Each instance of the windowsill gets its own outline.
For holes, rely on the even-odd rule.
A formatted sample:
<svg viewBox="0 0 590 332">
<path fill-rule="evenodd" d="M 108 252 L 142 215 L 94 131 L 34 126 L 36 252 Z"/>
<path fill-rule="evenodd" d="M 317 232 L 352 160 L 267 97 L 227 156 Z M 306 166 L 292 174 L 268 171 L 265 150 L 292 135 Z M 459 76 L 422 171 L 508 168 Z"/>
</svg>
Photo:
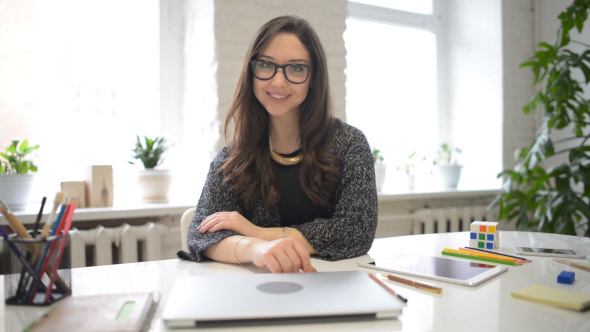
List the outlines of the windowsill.
<svg viewBox="0 0 590 332">
<path fill-rule="evenodd" d="M 195 206 L 195 203 L 180 203 L 176 202 L 164 203 L 153 203 L 127 202 L 108 207 L 80 208 L 76 209 L 75 214 L 75 221 L 101 220 L 114 219 L 137 218 L 173 215 L 180 215 L 187 209 Z M 460 187 L 455 189 L 418 189 L 410 191 L 387 191 L 378 193 L 378 198 L 380 202 L 389 202 L 413 200 L 422 200 L 446 198 L 455 198 L 480 196 L 490 196 L 500 194 L 500 189 L 469 189 Z M 39 206 L 34 204 L 22 211 L 15 211 L 13 212 L 20 222 L 26 225 L 34 224 L 37 215 Z M 49 215 L 51 201 L 45 207 L 44 219 Z M 7 223 L 4 217 L 0 215 L 0 225 L 5 226 Z"/>
<path fill-rule="evenodd" d="M 378 197 L 380 202 L 398 201 L 405 200 L 431 199 L 444 198 L 456 198 L 465 197 L 498 195 L 501 191 L 501 189 L 480 188 L 482 189 L 474 188 L 460 188 L 430 189 L 420 189 L 400 191 L 389 191 L 379 192 Z"/>
<path fill-rule="evenodd" d="M 74 216 L 74 221 L 102 220 L 113 219 L 138 218 L 172 215 L 180 215 L 188 209 L 195 206 L 195 204 L 167 203 L 126 203 L 128 204 L 115 205 L 111 207 L 102 207 L 76 208 Z M 14 215 L 18 218 L 20 222 L 26 225 L 34 223 L 38 212 L 39 206 L 31 206 L 26 209 L 21 211 L 13 211 Z M 46 203 L 43 221 L 48 216 L 51 206 Z M 0 226 L 8 225 L 6 219 L 0 215 Z"/>
</svg>

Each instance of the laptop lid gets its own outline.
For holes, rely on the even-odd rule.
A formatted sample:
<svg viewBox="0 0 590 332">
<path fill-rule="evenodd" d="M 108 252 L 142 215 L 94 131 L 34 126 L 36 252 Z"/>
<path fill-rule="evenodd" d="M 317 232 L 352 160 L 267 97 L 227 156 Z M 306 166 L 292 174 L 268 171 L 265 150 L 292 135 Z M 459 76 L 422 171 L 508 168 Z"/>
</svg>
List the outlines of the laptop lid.
<svg viewBox="0 0 590 332">
<path fill-rule="evenodd" d="M 242 274 L 199 276 L 180 276 L 176 280 L 163 312 L 162 319 L 168 327 L 195 327 L 227 323 L 262 322 L 298 319 L 326 319 L 335 318 L 360 319 L 393 318 L 402 313 L 403 304 L 399 299 L 389 293 L 369 277 L 367 273 L 358 271 L 339 272 L 295 273 L 287 274 Z"/>
</svg>

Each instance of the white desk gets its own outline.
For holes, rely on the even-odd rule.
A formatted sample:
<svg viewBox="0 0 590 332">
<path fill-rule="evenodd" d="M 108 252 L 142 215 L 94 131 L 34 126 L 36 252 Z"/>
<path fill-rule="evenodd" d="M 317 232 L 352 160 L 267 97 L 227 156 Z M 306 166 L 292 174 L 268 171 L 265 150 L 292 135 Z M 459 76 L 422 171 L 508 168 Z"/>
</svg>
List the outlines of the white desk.
<svg viewBox="0 0 590 332">
<path fill-rule="evenodd" d="M 553 262 L 551 258 L 531 257 L 534 262 L 516 267 L 510 266 L 509 271 L 477 287 L 468 287 L 439 282 L 435 283 L 444 289 L 443 294 L 433 294 L 389 281 L 384 281 L 410 301 L 399 319 L 364 322 L 316 324 L 312 325 L 279 326 L 281 331 L 321 330 L 344 331 L 500 331 L 590 331 L 590 312 L 583 313 L 548 306 L 515 298 L 510 295 L 512 291 L 538 284 L 590 294 L 590 273 Z M 264 272 L 251 266 L 247 267 L 210 262 L 206 263 L 185 262 L 173 259 L 153 262 L 125 264 L 74 269 L 72 274 L 73 296 L 103 293 L 142 291 L 161 291 L 162 297 L 156 316 L 162 312 L 175 279 L 180 275 L 197 275 Z M 468 233 L 436 234 L 407 236 L 376 240 L 368 256 L 336 262 L 314 260 L 313 264 L 320 271 L 355 270 L 357 261 L 367 261 L 371 258 L 395 255 L 401 253 L 415 253 L 439 256 L 443 248 L 456 248 L 468 244 Z M 566 236 L 551 234 L 520 232 L 500 232 L 501 252 L 513 254 L 513 245 L 577 249 L 590 257 L 590 238 Z M 18 331 L 42 315 L 49 308 L 39 308 L 16 306 L 6 306 L 2 301 L 0 315 L 5 331 Z M 572 286 L 556 283 L 557 276 L 562 269 L 576 272 L 576 280 Z M 239 331 L 277 331 L 277 326 L 242 327 Z M 157 317 L 152 324 L 152 331 L 166 331 L 165 325 Z M 4 299 L 3 287 L 0 291 Z"/>
</svg>

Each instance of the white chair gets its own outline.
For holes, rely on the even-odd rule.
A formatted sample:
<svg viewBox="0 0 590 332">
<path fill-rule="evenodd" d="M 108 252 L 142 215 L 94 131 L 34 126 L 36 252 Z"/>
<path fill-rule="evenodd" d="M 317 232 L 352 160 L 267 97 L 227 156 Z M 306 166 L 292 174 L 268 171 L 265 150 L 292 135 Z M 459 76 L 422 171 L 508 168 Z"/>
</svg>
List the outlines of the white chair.
<svg viewBox="0 0 590 332">
<path fill-rule="evenodd" d="M 188 251 L 187 236 L 188 228 L 191 222 L 193 217 L 196 210 L 195 206 L 185 211 L 182 216 L 180 222 L 180 226 L 181 244 L 182 250 L 187 251 Z"/>
</svg>

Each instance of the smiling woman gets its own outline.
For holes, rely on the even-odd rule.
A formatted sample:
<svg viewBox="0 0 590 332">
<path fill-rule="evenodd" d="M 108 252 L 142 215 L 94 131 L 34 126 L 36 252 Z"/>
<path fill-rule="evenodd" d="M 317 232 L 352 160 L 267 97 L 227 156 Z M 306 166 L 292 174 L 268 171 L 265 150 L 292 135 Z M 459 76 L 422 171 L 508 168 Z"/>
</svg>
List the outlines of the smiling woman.
<svg viewBox="0 0 590 332">
<path fill-rule="evenodd" d="M 209 258 L 218 261 L 242 264 L 250 262 L 273 272 L 312 272 L 316 270 L 310 263 L 310 255 L 332 260 L 354 257 L 367 252 L 375 235 L 377 220 L 377 199 L 372 155 L 367 140 L 361 131 L 334 118 L 330 91 L 325 53 L 317 35 L 307 21 L 295 16 L 284 16 L 273 19 L 262 26 L 251 43 L 246 56 L 237 90 L 226 120 L 226 136 L 231 125 L 235 125 L 234 134 L 212 163 L 194 216 L 188 231 L 188 252 L 179 251 L 179 257 L 197 261 Z"/>
</svg>

